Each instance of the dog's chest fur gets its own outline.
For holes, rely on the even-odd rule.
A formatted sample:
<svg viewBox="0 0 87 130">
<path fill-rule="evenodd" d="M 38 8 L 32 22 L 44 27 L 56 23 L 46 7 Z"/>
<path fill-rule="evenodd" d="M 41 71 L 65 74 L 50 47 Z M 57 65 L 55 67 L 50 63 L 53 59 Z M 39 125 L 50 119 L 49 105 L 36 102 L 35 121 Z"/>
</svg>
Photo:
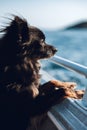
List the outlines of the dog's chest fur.
<svg viewBox="0 0 87 130">
<path fill-rule="evenodd" d="M 31 59 L 33 60 L 26 58 L 24 60 L 24 68 L 26 72 L 27 74 L 28 72 L 28 78 L 29 78 L 31 79 L 27 81 L 31 81 L 31 84 L 33 82 L 38 89 L 39 85 L 39 82 L 41 77 L 39 73 L 40 68 L 40 64 L 37 60 Z"/>
</svg>

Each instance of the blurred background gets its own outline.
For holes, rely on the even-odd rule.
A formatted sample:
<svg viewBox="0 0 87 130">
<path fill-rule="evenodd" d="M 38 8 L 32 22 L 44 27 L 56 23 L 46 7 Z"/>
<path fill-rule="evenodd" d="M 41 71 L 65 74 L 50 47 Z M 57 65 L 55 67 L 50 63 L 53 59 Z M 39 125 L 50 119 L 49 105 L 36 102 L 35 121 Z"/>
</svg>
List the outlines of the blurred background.
<svg viewBox="0 0 87 130">
<path fill-rule="evenodd" d="M 18 14 L 23 16 L 28 20 L 30 24 L 33 24 L 39 27 L 46 29 L 56 29 L 66 27 L 68 25 L 76 22 L 81 21 L 87 20 L 87 0 L 35 0 L 14 0 L 16 1 L 10 0 L 0 0 L 0 16 L 8 16 L 8 13 Z"/>
<path fill-rule="evenodd" d="M 87 66 L 87 0 L 40 0 L 13 0 L 0 0 L 0 25 L 4 25 L 8 20 L 2 17 L 11 17 L 10 14 L 15 14 L 25 18 L 31 26 L 32 25 L 33 25 L 43 30 L 46 36 L 46 41 L 50 44 L 54 45 L 58 50 L 57 55 Z M 76 81 L 79 87 L 83 87 L 86 86 L 86 79 L 78 74 L 73 72 L 71 72 L 59 66 L 57 66 L 47 61 L 42 62 L 43 69 L 47 70 L 51 75 L 58 79 L 65 81 Z"/>
</svg>

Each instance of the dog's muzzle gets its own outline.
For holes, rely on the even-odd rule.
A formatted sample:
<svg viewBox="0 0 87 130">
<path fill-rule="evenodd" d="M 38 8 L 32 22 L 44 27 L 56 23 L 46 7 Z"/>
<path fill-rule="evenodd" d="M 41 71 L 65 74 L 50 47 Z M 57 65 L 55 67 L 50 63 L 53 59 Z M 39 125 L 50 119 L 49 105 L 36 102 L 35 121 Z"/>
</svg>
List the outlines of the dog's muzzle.
<svg viewBox="0 0 87 130">
<path fill-rule="evenodd" d="M 46 52 L 49 57 L 54 55 L 57 51 L 57 49 L 51 46 L 50 49 L 47 49 L 47 52 Z"/>
</svg>

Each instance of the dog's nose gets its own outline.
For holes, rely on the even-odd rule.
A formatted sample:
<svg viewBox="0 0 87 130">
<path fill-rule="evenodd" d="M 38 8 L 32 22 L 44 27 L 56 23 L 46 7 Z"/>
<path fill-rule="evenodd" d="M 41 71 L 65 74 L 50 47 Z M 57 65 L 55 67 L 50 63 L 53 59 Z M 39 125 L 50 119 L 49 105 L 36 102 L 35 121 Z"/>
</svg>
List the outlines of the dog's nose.
<svg viewBox="0 0 87 130">
<path fill-rule="evenodd" d="M 59 50 L 57 48 L 53 48 L 53 52 L 55 53 Z"/>
</svg>

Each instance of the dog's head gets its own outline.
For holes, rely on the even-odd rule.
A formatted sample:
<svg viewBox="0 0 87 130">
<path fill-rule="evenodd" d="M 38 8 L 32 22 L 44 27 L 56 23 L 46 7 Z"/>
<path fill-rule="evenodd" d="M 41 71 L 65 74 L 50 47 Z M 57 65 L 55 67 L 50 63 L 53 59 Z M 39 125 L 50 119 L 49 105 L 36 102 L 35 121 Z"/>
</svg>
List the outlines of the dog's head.
<svg viewBox="0 0 87 130">
<path fill-rule="evenodd" d="M 6 52 L 9 53 L 14 53 L 18 56 L 24 56 L 24 57 L 26 56 L 33 59 L 39 59 L 48 58 L 54 55 L 57 50 L 53 46 L 46 44 L 45 40 L 45 36 L 43 32 L 39 29 L 35 27 L 28 25 L 27 21 L 26 20 L 21 18 L 17 16 L 14 16 L 14 18 L 11 22 L 9 26 L 4 30 L 6 34 L 5 35 L 5 36 L 8 40 L 8 44 L 10 40 L 11 43 L 7 46 L 10 46 L 11 50 L 11 51 Z M 9 58 L 10 56 L 11 55 L 13 54 L 9 54 Z M 9 50 L 9 47 L 7 47 L 8 49 L 6 50 Z M 14 48 L 11 48 L 12 47 Z"/>
<path fill-rule="evenodd" d="M 37 28 L 32 26 L 30 26 L 29 29 L 29 35 L 30 39 L 29 44 L 30 42 L 29 47 L 29 53 L 30 57 L 37 59 L 49 58 L 54 55 L 57 50 L 56 48 L 52 46 L 47 44 L 45 41 L 45 36 L 43 32 Z"/>
</svg>

